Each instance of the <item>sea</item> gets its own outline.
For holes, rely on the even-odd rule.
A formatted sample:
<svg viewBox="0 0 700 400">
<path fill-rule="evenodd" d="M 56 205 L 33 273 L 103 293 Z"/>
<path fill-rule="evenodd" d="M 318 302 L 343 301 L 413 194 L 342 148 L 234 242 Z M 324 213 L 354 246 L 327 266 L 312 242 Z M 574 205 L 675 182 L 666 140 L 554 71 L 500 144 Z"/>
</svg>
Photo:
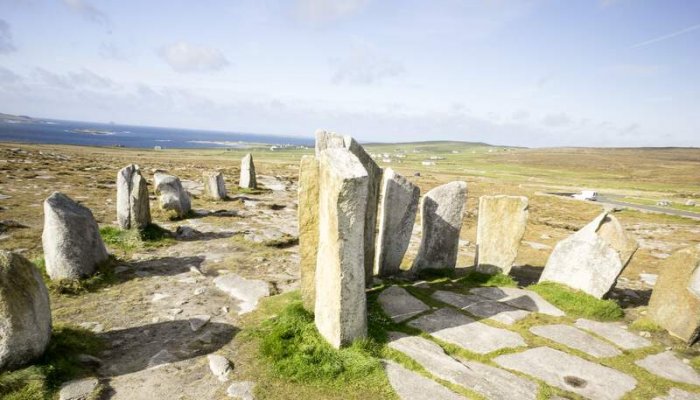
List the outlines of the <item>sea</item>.
<svg viewBox="0 0 700 400">
<path fill-rule="evenodd" d="M 70 144 L 74 145 L 143 148 L 154 148 L 159 145 L 162 149 L 173 148 L 229 148 L 244 147 L 252 143 L 283 147 L 313 146 L 314 142 L 312 138 L 244 133 L 140 126 L 45 119 L 33 119 L 20 120 L 0 118 L 0 141 L 51 144 Z"/>
</svg>

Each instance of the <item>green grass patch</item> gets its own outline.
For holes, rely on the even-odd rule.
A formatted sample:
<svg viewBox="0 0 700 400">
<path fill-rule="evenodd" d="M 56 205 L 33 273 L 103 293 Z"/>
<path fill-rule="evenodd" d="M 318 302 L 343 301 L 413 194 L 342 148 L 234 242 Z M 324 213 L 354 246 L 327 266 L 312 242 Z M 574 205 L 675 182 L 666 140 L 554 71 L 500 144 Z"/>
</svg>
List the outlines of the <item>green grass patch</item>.
<svg viewBox="0 0 700 400">
<path fill-rule="evenodd" d="M 281 248 L 286 248 L 298 245 L 300 239 L 296 236 L 285 234 L 278 238 L 264 241 L 263 244 L 268 247 Z"/>
<path fill-rule="evenodd" d="M 517 287 L 517 283 L 511 276 L 502 274 L 500 273 L 492 275 L 474 271 L 457 282 L 472 287 L 481 287 L 485 286 L 492 287 Z"/>
<path fill-rule="evenodd" d="M 117 282 L 117 277 L 114 271 L 114 267 L 119 261 L 111 255 L 107 260 L 97 265 L 95 273 L 90 277 L 82 279 L 70 279 L 52 280 L 47 273 L 45 263 L 45 259 L 41 257 L 33 260 L 33 262 L 41 274 L 49 290 L 53 293 L 59 294 L 78 295 L 88 292 L 93 292 L 104 287 L 111 285 Z"/>
<path fill-rule="evenodd" d="M 619 304 L 612 300 L 601 300 L 583 292 L 574 290 L 563 285 L 551 282 L 543 282 L 527 287 L 531 290 L 539 294 L 548 301 L 561 309 L 573 318 L 581 317 L 604 321 L 619 320 L 625 315 Z"/>
<path fill-rule="evenodd" d="M 630 324 L 629 328 L 636 331 L 659 332 L 663 332 L 665 329 L 650 319 L 646 317 L 641 317 L 636 320 Z"/>
<path fill-rule="evenodd" d="M 114 226 L 105 226 L 100 229 L 100 234 L 105 244 L 117 249 L 125 253 L 129 253 L 141 248 L 157 247 L 174 243 L 174 241 L 172 233 L 156 224 L 149 224 L 144 229 L 138 230 L 134 229 L 124 230 Z"/>
</svg>

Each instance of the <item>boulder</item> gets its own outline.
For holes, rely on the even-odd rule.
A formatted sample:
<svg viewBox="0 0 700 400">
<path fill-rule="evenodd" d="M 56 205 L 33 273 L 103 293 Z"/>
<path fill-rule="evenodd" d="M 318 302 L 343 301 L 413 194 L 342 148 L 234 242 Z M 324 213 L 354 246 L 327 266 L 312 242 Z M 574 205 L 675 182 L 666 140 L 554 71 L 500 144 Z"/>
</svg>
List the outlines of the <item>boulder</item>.
<svg viewBox="0 0 700 400">
<path fill-rule="evenodd" d="M 191 211 L 191 201 L 188 193 L 184 188 L 179 178 L 171 175 L 157 173 L 153 176 L 156 184 L 156 194 L 159 194 L 159 200 L 161 209 L 174 211 L 180 219 L 184 217 Z"/>
<path fill-rule="evenodd" d="M 400 271 L 400 266 L 409 244 L 417 212 L 420 189 L 402 176 L 396 173 L 389 167 L 383 174 L 381 189 L 379 212 L 379 227 L 376 245 L 374 269 L 374 275 L 385 276 L 394 274 Z"/>
<path fill-rule="evenodd" d="M 638 247 L 636 240 L 627 233 L 615 217 L 607 212 L 603 212 L 590 223 L 572 235 L 558 243 L 551 254 L 540 278 L 540 282 L 547 281 L 557 282 L 585 292 L 601 299 L 612 289 L 621 273 Z"/>
<path fill-rule="evenodd" d="M 257 187 L 256 173 L 252 155 L 250 153 L 245 155 L 242 159 L 241 164 L 239 187 L 249 189 L 256 189 Z"/>
<path fill-rule="evenodd" d="M 315 283 L 316 261 L 318 248 L 319 234 L 318 228 L 319 174 L 318 160 L 312 156 L 303 156 L 300 163 L 298 191 L 298 211 L 300 268 L 300 288 L 303 306 L 313 313 L 315 301 Z"/>
<path fill-rule="evenodd" d="M 74 279 L 87 277 L 93 274 L 98 264 L 108 259 L 108 253 L 100 235 L 98 226 L 90 210 L 76 202 L 60 192 L 55 192 L 44 201 L 44 226 L 42 238 L 46 270 L 51 279 Z"/>
<path fill-rule="evenodd" d="M 346 149 L 329 149 L 322 152 L 319 162 L 319 242 L 317 258 L 315 316 L 315 323 L 320 333 L 335 349 L 356 339 L 365 337 L 367 332 L 367 313 L 365 289 L 365 275 L 363 251 L 368 189 L 368 174 L 356 156 Z"/>
<path fill-rule="evenodd" d="M 517 256 L 520 243 L 526 228 L 528 217 L 528 197 L 499 195 L 497 196 L 480 196 L 479 203 L 475 262 L 477 271 L 488 274 L 502 273 L 508 275 Z"/>
<path fill-rule="evenodd" d="M 8 251 L 0 251 L 0 318 L 0 370 L 13 369 L 23 365 L 42 355 L 49 342 L 51 334 L 51 315 L 48 291 L 39 272 L 34 265 L 22 256 Z"/>
<path fill-rule="evenodd" d="M 224 200 L 228 197 L 227 196 L 223 174 L 217 171 L 207 171 L 203 173 L 203 177 L 205 184 L 205 190 L 208 196 L 213 200 L 219 201 Z"/>
<path fill-rule="evenodd" d="M 142 175 L 138 165 L 130 164 L 119 171 L 117 175 L 117 218 L 120 228 L 125 229 L 142 229 L 151 223 L 150 207 L 147 181 Z"/>
<path fill-rule="evenodd" d="M 700 244 L 677 251 L 664 261 L 652 293 L 648 310 L 648 316 L 671 334 L 691 344 L 697 341 L 700 336 Z"/>
<path fill-rule="evenodd" d="M 424 197 L 421 203 L 421 217 L 422 237 L 418 253 L 412 265 L 412 271 L 417 272 L 424 269 L 455 269 L 457 258 L 459 237 L 462 224 L 463 212 L 467 194 L 467 183 L 462 181 L 454 181 L 430 190 Z"/>
</svg>

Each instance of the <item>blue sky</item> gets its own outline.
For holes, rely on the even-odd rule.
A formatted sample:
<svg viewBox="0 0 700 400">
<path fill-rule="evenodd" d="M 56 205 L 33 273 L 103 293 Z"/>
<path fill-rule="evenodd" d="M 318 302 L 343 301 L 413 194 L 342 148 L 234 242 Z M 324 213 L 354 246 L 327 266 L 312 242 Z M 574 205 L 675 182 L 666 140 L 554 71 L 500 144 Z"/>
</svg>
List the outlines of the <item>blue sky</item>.
<svg viewBox="0 0 700 400">
<path fill-rule="evenodd" d="M 286 135 L 311 136 L 317 127 L 350 134 L 363 141 L 403 141 L 449 139 L 529 146 L 700 146 L 700 1 L 607 0 L 603 1 L 479 1 L 301 0 L 213 1 L 0 0 L 0 112 L 53 118 Z"/>
</svg>

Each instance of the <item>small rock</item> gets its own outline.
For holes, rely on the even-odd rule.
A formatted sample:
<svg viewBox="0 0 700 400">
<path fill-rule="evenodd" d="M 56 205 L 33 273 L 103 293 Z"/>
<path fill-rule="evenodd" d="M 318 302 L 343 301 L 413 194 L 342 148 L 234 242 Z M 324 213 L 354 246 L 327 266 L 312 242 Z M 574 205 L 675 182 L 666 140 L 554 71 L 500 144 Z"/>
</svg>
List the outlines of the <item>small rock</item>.
<svg viewBox="0 0 700 400">
<path fill-rule="evenodd" d="M 189 319 L 190 328 L 191 328 L 193 332 L 195 332 L 199 330 L 210 321 L 211 317 L 210 315 L 198 315 L 193 317 Z"/>
<path fill-rule="evenodd" d="M 168 310 L 170 314 L 175 315 L 179 314 L 183 312 L 183 309 L 179 308 L 173 308 L 169 310 Z"/>
<path fill-rule="evenodd" d="M 156 302 L 164 299 L 170 297 L 170 294 L 159 293 L 155 293 L 152 298 L 151 301 L 152 302 Z"/>
<path fill-rule="evenodd" d="M 87 378 L 85 379 L 75 380 L 64 383 L 61 387 L 59 394 L 60 400 L 88 400 L 97 387 L 99 383 L 96 378 Z"/>
<path fill-rule="evenodd" d="M 227 395 L 232 398 L 240 400 L 254 400 L 253 392 L 255 384 L 254 382 L 246 381 L 241 381 L 232 383 L 227 390 Z"/>
<path fill-rule="evenodd" d="M 224 382 L 228 380 L 228 376 L 232 370 L 231 365 L 228 359 L 219 355 L 211 354 L 207 356 L 209 362 L 209 366 L 212 373 L 216 376 L 219 381 Z"/>
<path fill-rule="evenodd" d="M 206 292 L 206 287 L 199 287 L 194 290 L 193 294 L 197 296 L 198 295 L 200 295 Z"/>
</svg>

